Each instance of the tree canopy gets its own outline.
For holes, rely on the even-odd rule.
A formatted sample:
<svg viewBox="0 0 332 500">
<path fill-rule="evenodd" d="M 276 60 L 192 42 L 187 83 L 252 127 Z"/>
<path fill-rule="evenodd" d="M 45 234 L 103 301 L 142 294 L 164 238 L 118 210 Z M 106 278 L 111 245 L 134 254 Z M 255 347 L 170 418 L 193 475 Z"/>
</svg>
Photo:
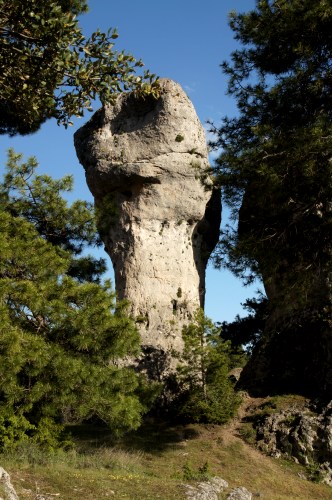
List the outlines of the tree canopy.
<svg viewBox="0 0 332 500">
<path fill-rule="evenodd" d="M 73 272 L 73 260 L 78 271 L 81 264 L 77 257 L 85 244 L 95 241 L 93 215 L 90 207 L 81 201 L 68 206 L 59 193 L 70 183 L 68 179 L 56 180 L 36 174 L 37 160 L 31 159 L 24 163 L 20 156 L 11 151 L 6 175 L 1 185 L 0 254 L 0 449 L 28 439 L 55 446 L 63 423 L 74 422 L 96 418 L 106 423 L 115 433 L 139 426 L 145 405 L 141 399 L 143 381 L 132 369 L 118 366 L 120 358 L 137 355 L 139 348 L 139 336 L 133 322 L 126 316 L 124 303 L 115 304 L 115 294 L 107 281 L 100 285 L 95 278 L 100 276 L 98 265 L 91 279 L 91 268 L 86 274 L 84 264 L 81 272 Z M 91 259 L 90 264 L 92 269 L 95 262 Z"/>
<path fill-rule="evenodd" d="M 97 232 L 93 207 L 91 202 L 76 200 L 70 206 L 62 194 L 72 191 L 73 186 L 72 176 L 66 176 L 60 179 L 54 179 L 47 175 L 38 175 L 38 163 L 35 157 L 29 158 L 27 162 L 23 162 L 23 156 L 11 149 L 8 153 L 8 159 L 7 170 L 0 188 L 0 201 L 3 207 L 14 216 L 21 216 L 34 225 L 40 235 L 55 246 L 70 252 L 71 256 L 70 266 L 68 272 L 72 276 L 80 279 L 98 282 L 106 267 L 105 260 L 96 258 L 89 255 L 82 255 L 82 251 L 88 247 L 101 245 L 101 241 Z"/>
<path fill-rule="evenodd" d="M 237 234 L 226 234 L 223 257 L 229 258 L 229 265 L 240 275 L 249 270 L 263 278 L 267 288 L 276 275 L 282 279 L 282 261 L 285 267 L 288 283 L 284 282 L 284 289 L 301 283 L 303 289 L 305 279 L 314 278 L 330 259 L 329 243 L 331 239 L 331 210 L 332 102 L 332 6 L 326 1 L 311 2 L 307 0 L 281 1 L 258 1 L 255 10 L 246 14 L 230 14 L 230 24 L 236 37 L 245 47 L 232 53 L 232 63 L 223 63 L 223 68 L 229 78 L 229 93 L 236 98 L 240 117 L 227 119 L 217 133 L 216 144 L 224 149 L 216 164 L 220 181 L 224 188 L 224 199 L 239 217 L 239 225 Z"/>
<path fill-rule="evenodd" d="M 155 77 L 146 71 L 142 77 L 135 74 L 136 69 L 142 67 L 143 63 L 124 51 L 120 52 L 114 49 L 114 41 L 118 36 L 115 30 L 109 30 L 106 34 L 97 30 L 87 38 L 83 35 L 77 16 L 88 10 L 86 0 L 1 0 L 0 8 L 0 133 L 17 134 L 26 134 L 36 131 L 46 119 L 55 118 L 59 124 L 70 125 L 72 116 L 82 116 L 85 109 L 90 109 L 93 100 L 98 96 L 102 103 L 111 102 L 115 94 L 124 90 L 133 89 L 143 93 L 158 93 L 158 88 Z"/>
<path fill-rule="evenodd" d="M 255 9 L 245 14 L 231 13 L 230 25 L 242 47 L 233 53 L 230 61 L 222 65 L 229 80 L 228 92 L 236 98 L 239 114 L 234 118 L 227 118 L 218 130 L 215 145 L 224 149 L 216 164 L 220 182 L 224 187 L 224 199 L 233 209 L 233 215 L 238 218 L 238 228 L 224 233 L 217 259 L 226 260 L 228 266 L 237 274 L 248 279 L 257 275 L 263 279 L 269 300 L 269 313 L 265 329 L 265 338 L 260 345 L 266 347 L 267 333 L 275 339 L 267 357 L 275 357 L 275 363 L 266 358 L 264 370 L 251 380 L 258 383 L 263 372 L 268 373 L 273 364 L 274 381 L 283 379 L 290 390 L 292 380 L 314 389 L 319 382 L 325 392 L 332 387 L 327 361 L 332 346 L 328 340 L 331 323 L 332 159 L 332 6 L 327 0 L 257 0 Z M 278 352 L 284 352 L 287 345 L 287 367 L 277 358 Z M 278 344 L 282 332 L 288 332 L 288 339 Z"/>
</svg>

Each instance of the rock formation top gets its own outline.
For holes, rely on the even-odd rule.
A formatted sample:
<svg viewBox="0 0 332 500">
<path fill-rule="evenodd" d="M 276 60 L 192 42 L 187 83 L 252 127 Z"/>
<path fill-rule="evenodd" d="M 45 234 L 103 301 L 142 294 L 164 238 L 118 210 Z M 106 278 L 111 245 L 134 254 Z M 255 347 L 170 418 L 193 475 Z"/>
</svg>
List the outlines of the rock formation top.
<svg viewBox="0 0 332 500">
<path fill-rule="evenodd" d="M 114 106 L 106 106 L 97 112 L 89 122 L 75 134 L 75 144 L 79 160 L 84 166 L 89 187 L 94 195 L 98 197 L 116 188 L 127 187 L 129 181 L 155 183 L 159 183 L 160 177 L 165 177 L 165 168 L 169 174 L 182 175 L 187 172 L 191 177 L 194 172 L 192 165 L 196 157 L 200 159 L 202 167 L 209 167 L 205 135 L 191 102 L 178 84 L 168 79 L 161 79 L 160 99 L 156 99 L 151 96 L 139 98 L 133 93 L 120 94 Z M 188 155 L 188 162 L 183 161 L 183 155 Z M 167 163 L 165 167 L 165 157 L 167 155 Z"/>
<path fill-rule="evenodd" d="M 208 258 L 218 239 L 221 213 L 220 194 L 213 186 L 204 130 L 189 99 L 178 83 L 163 78 L 160 82 L 160 96 L 157 100 L 153 96 L 143 98 L 134 93 L 120 94 L 114 106 L 106 106 L 95 113 L 89 122 L 75 133 L 75 145 L 78 157 L 85 169 L 87 181 L 100 215 L 99 227 L 107 251 L 111 257 L 115 272 L 116 290 L 119 297 L 128 299 L 131 304 L 131 312 L 137 319 L 145 349 L 150 352 L 157 352 L 166 360 L 173 349 L 180 350 L 182 345 L 181 332 L 182 326 L 190 321 L 194 311 L 204 304 L 205 284 L 205 269 Z"/>
</svg>

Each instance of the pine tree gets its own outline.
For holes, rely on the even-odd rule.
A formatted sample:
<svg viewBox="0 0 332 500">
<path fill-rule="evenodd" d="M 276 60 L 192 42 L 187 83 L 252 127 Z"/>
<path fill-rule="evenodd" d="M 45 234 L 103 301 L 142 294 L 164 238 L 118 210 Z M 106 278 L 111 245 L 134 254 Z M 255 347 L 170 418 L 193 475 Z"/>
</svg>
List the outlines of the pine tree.
<svg viewBox="0 0 332 500">
<path fill-rule="evenodd" d="M 230 340 L 233 348 L 241 348 L 245 345 L 245 350 L 248 355 L 257 344 L 262 336 L 267 318 L 268 299 L 261 294 L 258 298 L 248 299 L 242 304 L 243 308 L 249 313 L 247 316 L 241 317 L 237 315 L 233 322 L 222 322 L 221 325 L 222 335 L 224 340 Z"/>
<path fill-rule="evenodd" d="M 219 328 L 214 325 L 204 314 L 204 310 L 199 309 L 195 315 L 193 322 L 183 329 L 184 350 L 180 358 L 180 363 L 178 369 L 179 397 L 176 403 L 178 415 L 186 421 L 219 424 L 227 422 L 234 414 L 240 402 L 239 396 L 234 390 L 234 386 L 229 377 L 229 372 L 232 367 L 232 355 L 231 344 L 222 340 Z"/>
<path fill-rule="evenodd" d="M 132 369 L 118 366 L 122 357 L 138 355 L 139 347 L 139 336 L 132 321 L 126 316 L 123 304 L 115 304 L 115 295 L 108 282 L 101 284 L 71 276 L 70 272 L 75 252 L 88 240 L 93 241 L 93 227 L 91 210 L 79 203 L 78 218 L 73 207 L 67 207 L 65 202 L 57 204 L 57 214 L 50 200 L 59 201 L 61 186 L 69 184 L 38 176 L 29 180 L 30 189 L 26 184 L 32 164 L 36 168 L 36 160 L 30 160 L 25 164 L 17 164 L 18 156 L 11 152 L 8 172 L 3 183 L 0 224 L 0 448 L 11 447 L 23 440 L 31 439 L 49 446 L 57 446 L 64 423 L 75 422 L 96 418 L 104 422 L 116 433 L 138 427 L 145 407 L 140 397 L 143 382 Z M 84 229 L 88 233 L 82 233 L 82 212 L 91 219 L 91 226 Z M 19 193 L 15 196 L 10 195 L 15 185 Z M 57 217 L 67 211 L 72 217 Z M 66 223 L 66 232 L 60 227 Z M 57 243 L 51 241 L 56 234 Z"/>
<path fill-rule="evenodd" d="M 0 200 L 3 207 L 14 216 L 20 216 L 32 223 L 40 235 L 57 248 L 70 251 L 71 259 L 68 274 L 82 281 L 86 280 L 98 282 L 106 269 L 105 259 L 97 259 L 91 255 L 82 255 L 82 251 L 94 247 L 100 247 L 102 243 L 97 231 L 92 203 L 81 200 L 75 200 L 70 206 L 63 195 L 71 192 L 73 187 L 73 176 L 66 176 L 60 179 L 54 179 L 47 175 L 41 175 L 37 173 L 38 165 L 36 158 L 31 157 L 24 163 L 23 156 L 10 149 L 8 153 L 8 160 L 3 182 L 0 185 Z"/>
<path fill-rule="evenodd" d="M 332 357 L 331 320 L 332 163 L 332 5 L 324 0 L 313 2 L 306 0 L 258 0 L 256 9 L 246 14 L 231 13 L 230 25 L 243 48 L 233 53 L 231 63 L 224 63 L 223 68 L 229 79 L 229 92 L 237 101 L 239 117 L 225 120 L 224 125 L 217 131 L 216 145 L 224 147 L 218 163 L 220 181 L 224 188 L 224 198 L 230 205 L 239 219 L 238 231 L 225 233 L 219 255 L 240 276 L 250 273 L 263 279 L 269 302 L 269 314 L 263 338 L 247 371 L 246 383 L 254 390 L 256 385 L 264 388 L 264 392 L 293 390 L 315 394 L 332 392 L 332 380 L 328 360 Z"/>
</svg>

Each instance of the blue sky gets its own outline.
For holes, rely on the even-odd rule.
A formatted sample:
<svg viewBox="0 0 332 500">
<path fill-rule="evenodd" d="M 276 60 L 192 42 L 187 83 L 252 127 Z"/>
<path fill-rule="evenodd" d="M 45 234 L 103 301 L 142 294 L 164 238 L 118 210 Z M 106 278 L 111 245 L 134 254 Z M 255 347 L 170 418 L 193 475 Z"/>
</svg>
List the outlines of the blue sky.
<svg viewBox="0 0 332 500">
<path fill-rule="evenodd" d="M 230 54 L 237 46 L 228 24 L 228 13 L 232 10 L 244 12 L 254 8 L 255 0 L 167 0 L 162 1 L 140 0 L 111 1 L 107 0 L 89 0 L 90 12 L 81 17 L 80 22 L 87 36 L 98 28 L 104 31 L 111 27 L 118 29 L 119 37 L 116 41 L 116 49 L 131 52 L 137 59 L 141 58 L 149 70 L 161 77 L 168 77 L 180 83 L 192 101 L 203 125 L 209 119 L 218 124 L 224 115 L 233 116 L 236 112 L 234 100 L 226 95 L 226 80 L 220 69 L 220 62 L 229 58 Z M 0 169 L 2 173 L 6 157 L 6 150 L 11 147 L 27 156 L 36 156 L 40 164 L 40 172 L 46 172 L 57 178 L 69 173 L 74 176 L 75 184 L 74 198 L 92 199 L 85 183 L 83 168 L 78 163 L 73 144 L 73 132 L 89 118 L 87 114 L 83 120 L 74 119 L 74 126 L 66 130 L 57 126 L 55 122 L 48 122 L 35 134 L 23 137 L 1 137 L 0 158 Z M 226 271 L 218 271 L 209 266 L 207 276 L 206 313 L 215 321 L 231 321 L 237 313 L 242 314 L 241 302 L 254 295 L 258 285 L 248 288 Z"/>
</svg>

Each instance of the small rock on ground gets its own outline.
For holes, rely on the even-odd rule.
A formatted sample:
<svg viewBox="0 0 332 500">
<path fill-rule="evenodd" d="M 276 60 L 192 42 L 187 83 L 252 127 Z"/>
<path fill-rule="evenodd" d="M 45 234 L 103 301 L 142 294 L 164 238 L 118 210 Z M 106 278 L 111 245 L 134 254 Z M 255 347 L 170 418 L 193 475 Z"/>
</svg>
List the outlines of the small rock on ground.
<svg viewBox="0 0 332 500">
<path fill-rule="evenodd" d="M 186 489 L 186 500 L 218 500 L 218 496 L 222 491 L 228 487 L 228 482 L 219 477 L 213 477 L 210 481 L 206 482 L 200 482 L 197 486 L 185 485 Z"/>
<path fill-rule="evenodd" d="M 246 488 L 242 487 L 240 487 L 233 489 L 227 496 L 227 500 L 252 500 L 252 495 Z"/>
</svg>

